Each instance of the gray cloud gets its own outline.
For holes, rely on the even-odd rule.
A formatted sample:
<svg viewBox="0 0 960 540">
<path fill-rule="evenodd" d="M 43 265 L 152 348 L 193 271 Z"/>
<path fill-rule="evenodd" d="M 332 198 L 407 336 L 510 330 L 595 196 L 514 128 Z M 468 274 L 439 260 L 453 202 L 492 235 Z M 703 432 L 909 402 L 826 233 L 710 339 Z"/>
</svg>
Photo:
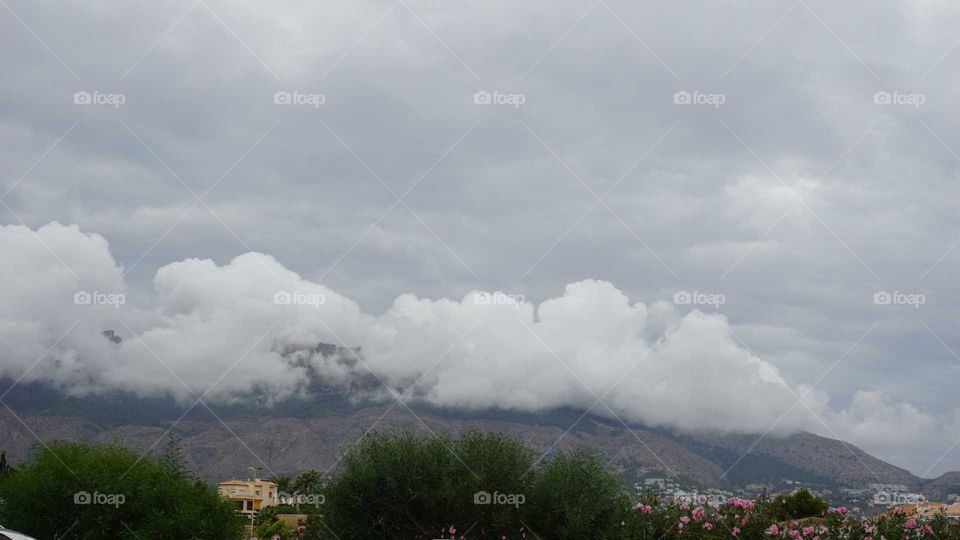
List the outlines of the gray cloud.
<svg viewBox="0 0 960 540">
<path fill-rule="evenodd" d="M 268 255 L 250 252 L 220 266 L 208 259 L 186 259 L 158 269 L 149 298 L 131 296 L 103 237 L 54 223 L 33 231 L 19 225 L 0 228 L 0 247 L 15 261 L 4 278 L 0 342 L 7 358 L 0 375 L 26 382 L 45 381 L 75 396 L 125 390 L 145 396 L 170 396 L 186 401 L 199 396 L 226 402 L 256 394 L 270 402 L 306 392 L 312 380 L 347 389 L 357 398 L 418 400 L 444 408 L 538 411 L 572 406 L 620 419 L 679 430 L 785 434 L 800 429 L 847 437 L 881 452 L 894 453 L 904 449 L 904 432 L 945 442 L 956 432 L 952 421 L 878 391 L 857 390 L 850 408 L 836 408 L 825 391 L 785 379 L 774 365 L 754 355 L 741 344 L 724 316 L 695 309 L 682 314 L 677 307 L 723 301 L 723 297 L 680 292 L 671 303 L 637 304 L 608 282 L 589 280 L 568 284 L 563 294 L 536 304 L 515 293 L 471 291 L 460 300 L 400 295 L 382 315 L 365 314 L 356 302 L 322 285 L 295 274 Z M 337 359 L 311 352 L 319 341 L 360 348 L 359 358 Z M 115 328 L 126 340 L 114 344 L 99 335 L 103 328 Z"/>
<path fill-rule="evenodd" d="M 515 5 L 501 2 L 449 7 L 427 2 L 343 2 L 320 10 L 308 3 L 177 3 L 132 7 L 109 2 L 57 7 L 13 0 L 0 37 L 6 79 L 0 90 L 4 204 L 2 223 L 38 229 L 55 220 L 108 239 L 112 258 L 97 256 L 91 287 L 121 287 L 133 298 L 165 298 L 154 286 L 172 261 L 209 258 L 225 269 L 236 256 L 252 251 L 270 254 L 305 280 L 354 300 L 356 314 L 389 313 L 397 296 L 462 299 L 472 289 L 523 293 L 538 305 L 574 282 L 603 279 L 650 309 L 679 290 L 720 292 L 732 347 L 774 366 L 791 385 L 811 384 L 833 366 L 816 387 L 826 393 L 838 432 L 921 473 L 949 445 L 960 340 L 952 315 L 959 232 L 955 209 L 960 134 L 951 120 L 956 112 L 956 8 L 947 2 L 806 2 L 798 3 L 693 3 L 641 7 L 625 2 Z M 883 417 L 911 418 L 897 403 L 912 403 L 936 422 L 901 422 L 925 428 L 895 442 L 881 425 L 861 420 L 872 407 Z M 53 340 L 64 322 L 49 305 L 11 314 L 11 325 L 53 316 L 44 335 L 21 336 L 25 359 Z M 63 278 L 37 269 L 63 267 L 40 245 L 31 267 L 4 263 L 54 288 Z M 72 95 L 79 90 L 124 93 L 127 101 L 119 108 L 74 105 Z M 164 304 L 146 300 L 128 316 L 138 331 L 170 326 L 157 314 Z M 918 309 L 872 302 L 877 290 L 923 293 L 927 301 Z M 477 90 L 525 94 L 521 108 L 473 105 Z M 325 94 L 321 108 L 274 105 L 277 90 Z M 721 108 L 674 105 L 677 90 L 724 94 Z M 923 106 L 874 104 L 878 91 L 924 95 Z M 933 470 L 960 467 L 956 449 Z M 377 176 L 398 195 L 423 176 L 398 205 Z M 297 388 L 296 374 L 285 373 L 277 388 Z M 185 214 L 195 197 L 209 187 L 228 170 L 206 197 Z M 834 362 L 874 322 L 874 328 L 834 366 Z M 60 258 L 72 248 L 70 241 L 50 247 Z M 73 386 L 90 377 L 79 363 Z M 74 121 L 80 121 L 56 146 L 44 153 Z M 613 186 L 600 205 L 593 198 Z M 652 316 L 650 326 L 671 326 Z"/>
</svg>

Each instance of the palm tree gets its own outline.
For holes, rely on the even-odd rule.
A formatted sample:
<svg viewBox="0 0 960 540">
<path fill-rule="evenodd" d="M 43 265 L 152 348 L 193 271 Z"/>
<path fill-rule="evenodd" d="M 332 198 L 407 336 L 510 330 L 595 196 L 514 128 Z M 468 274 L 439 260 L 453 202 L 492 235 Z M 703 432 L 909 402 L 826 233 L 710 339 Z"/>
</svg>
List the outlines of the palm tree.
<svg viewBox="0 0 960 540">
<path fill-rule="evenodd" d="M 281 474 L 271 477 L 271 482 L 277 484 L 278 488 L 277 487 L 278 493 L 290 494 L 293 490 L 294 485 L 293 480 L 291 477 Z"/>
<path fill-rule="evenodd" d="M 297 493 L 304 494 L 316 494 L 320 492 L 323 486 L 323 477 L 320 472 L 314 469 L 310 469 L 305 471 L 297 478 L 292 487 Z"/>
</svg>

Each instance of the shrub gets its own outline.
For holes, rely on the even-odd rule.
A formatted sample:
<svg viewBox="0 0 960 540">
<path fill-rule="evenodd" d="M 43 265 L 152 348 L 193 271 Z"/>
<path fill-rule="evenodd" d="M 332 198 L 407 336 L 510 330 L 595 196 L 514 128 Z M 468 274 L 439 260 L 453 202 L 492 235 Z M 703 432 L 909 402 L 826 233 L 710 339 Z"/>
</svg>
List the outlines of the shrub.
<svg viewBox="0 0 960 540">
<path fill-rule="evenodd" d="M 487 494 L 513 494 L 523 496 L 528 472 L 533 464 L 533 452 L 514 439 L 499 434 L 470 431 L 459 437 L 374 434 L 361 439 L 344 458 L 341 470 L 328 486 L 322 514 L 311 521 L 310 528 L 316 537 L 323 537 L 329 529 L 342 539 L 379 537 L 388 538 L 437 538 L 472 528 L 470 535 L 475 538 L 498 537 L 519 522 L 520 511 L 517 506 L 502 504 L 487 504 Z"/>
<path fill-rule="evenodd" d="M 186 472 L 174 455 L 161 456 L 141 455 L 119 446 L 61 442 L 55 442 L 36 448 L 34 458 L 28 463 L 17 467 L 0 482 L 0 522 L 9 527 L 42 539 L 63 537 L 97 540 L 165 538 L 202 539 L 235 539 L 241 536 L 243 522 L 235 513 L 231 504 L 219 496 L 215 488 L 204 483 Z"/>
<path fill-rule="evenodd" d="M 524 508 L 525 521 L 537 537 L 563 539 L 594 538 L 600 539 L 622 537 L 623 522 L 627 517 L 630 500 L 621 479 L 608 468 L 601 455 L 583 449 L 569 453 L 560 453 L 547 460 L 535 477 L 530 488 L 528 501 Z"/>
<path fill-rule="evenodd" d="M 824 515 L 828 509 L 829 505 L 826 501 L 814 495 L 808 489 L 801 489 L 789 495 L 778 495 L 772 499 L 771 505 L 774 516 L 777 520 L 784 520 L 799 519 Z"/>
</svg>

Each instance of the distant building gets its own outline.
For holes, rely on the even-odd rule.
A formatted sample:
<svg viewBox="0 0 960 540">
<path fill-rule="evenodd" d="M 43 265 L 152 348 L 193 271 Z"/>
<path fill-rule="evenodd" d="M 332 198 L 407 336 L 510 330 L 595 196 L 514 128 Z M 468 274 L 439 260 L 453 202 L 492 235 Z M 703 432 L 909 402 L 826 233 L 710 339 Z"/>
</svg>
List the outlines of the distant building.
<svg viewBox="0 0 960 540">
<path fill-rule="evenodd" d="M 218 483 L 218 493 L 235 503 L 238 512 L 248 517 L 263 508 L 278 504 L 278 485 L 268 480 L 256 479 L 252 480 L 231 480 Z"/>
<path fill-rule="evenodd" d="M 960 503 L 954 503 L 947 506 L 944 510 L 945 517 L 956 520 L 960 520 Z"/>
<path fill-rule="evenodd" d="M 895 492 L 907 492 L 908 488 L 904 485 L 900 484 L 872 483 L 867 486 L 870 490 L 876 491 Z"/>
<path fill-rule="evenodd" d="M 954 503 L 952 504 L 940 502 L 922 502 L 918 504 L 906 504 L 898 507 L 909 516 L 932 517 L 938 514 L 943 513 L 947 518 L 956 520 L 960 519 L 960 503 Z M 889 513 L 894 510 L 888 510 Z"/>
</svg>

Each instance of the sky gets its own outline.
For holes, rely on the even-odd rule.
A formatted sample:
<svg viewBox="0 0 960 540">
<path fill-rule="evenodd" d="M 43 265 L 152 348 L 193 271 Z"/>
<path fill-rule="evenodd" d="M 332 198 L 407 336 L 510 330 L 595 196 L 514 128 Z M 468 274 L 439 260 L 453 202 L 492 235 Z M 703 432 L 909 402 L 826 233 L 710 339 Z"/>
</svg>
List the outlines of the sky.
<svg viewBox="0 0 960 540">
<path fill-rule="evenodd" d="M 251 392 L 282 396 L 303 391 L 308 369 L 339 385 L 373 373 L 387 398 L 413 399 L 454 408 L 534 411 L 569 405 L 628 422 L 689 431 L 714 430 L 775 436 L 802 429 L 850 442 L 924 477 L 960 469 L 959 334 L 954 316 L 960 233 L 954 202 L 959 194 L 960 131 L 957 127 L 960 7 L 944 1 L 823 1 L 636 3 L 619 0 L 439 3 L 420 0 L 297 2 L 196 1 L 55 3 L 1 0 L 0 5 L 0 245 L 4 254 L 0 272 L 0 376 L 17 381 L 45 381 L 78 396 L 117 390 L 226 401 Z M 280 352 L 319 341 L 363 347 L 363 363 L 350 365 L 315 357 L 296 365 Z M 115 345 L 99 336 L 108 327 L 125 339 Z"/>
</svg>

